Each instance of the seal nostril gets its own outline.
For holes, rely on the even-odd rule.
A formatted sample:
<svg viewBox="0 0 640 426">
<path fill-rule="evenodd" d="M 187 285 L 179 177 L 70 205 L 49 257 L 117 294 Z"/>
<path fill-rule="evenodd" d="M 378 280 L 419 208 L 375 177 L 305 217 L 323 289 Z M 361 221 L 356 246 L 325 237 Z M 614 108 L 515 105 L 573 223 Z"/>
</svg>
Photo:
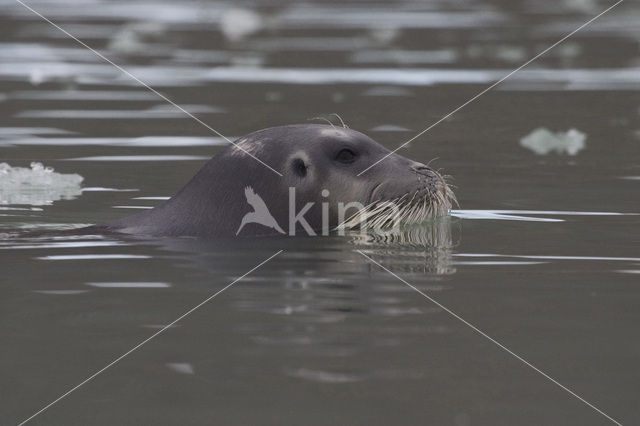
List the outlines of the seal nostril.
<svg viewBox="0 0 640 426">
<path fill-rule="evenodd" d="M 435 174 L 436 173 L 432 169 L 425 165 L 420 163 L 417 163 L 411 166 L 411 170 L 415 172 L 426 176 L 430 176 Z"/>
</svg>

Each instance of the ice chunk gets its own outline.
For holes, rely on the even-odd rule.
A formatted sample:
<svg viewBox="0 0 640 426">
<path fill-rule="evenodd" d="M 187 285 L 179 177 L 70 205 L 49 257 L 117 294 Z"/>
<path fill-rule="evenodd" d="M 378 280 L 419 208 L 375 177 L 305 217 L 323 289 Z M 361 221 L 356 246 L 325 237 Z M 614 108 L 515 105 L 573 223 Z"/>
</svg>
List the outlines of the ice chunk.
<svg viewBox="0 0 640 426">
<path fill-rule="evenodd" d="M 304 368 L 300 368 L 296 369 L 288 369 L 286 372 L 289 376 L 321 383 L 349 383 L 361 381 L 365 378 L 363 375 L 355 373 L 346 373 L 329 371 L 315 370 Z"/>
<path fill-rule="evenodd" d="M 54 169 L 37 162 L 32 162 L 29 168 L 13 167 L 6 163 L 0 163 L 0 204 L 13 204 L 46 205 L 58 200 L 75 198 L 82 194 L 80 185 L 84 178 L 77 174 L 63 174 L 55 172 Z"/>
<path fill-rule="evenodd" d="M 539 155 L 545 155 L 553 151 L 559 154 L 566 154 L 573 156 L 585 148 L 586 134 L 573 128 L 565 132 L 559 132 L 555 133 L 543 127 L 534 130 L 520 140 L 520 145 L 534 152 Z"/>
<path fill-rule="evenodd" d="M 227 39 L 232 42 L 236 42 L 244 40 L 249 36 L 259 31 L 263 26 L 262 18 L 259 14 L 249 9 L 234 8 L 226 11 L 222 14 L 220 25 L 222 32 Z"/>
<path fill-rule="evenodd" d="M 396 125 L 390 124 L 382 124 L 369 129 L 370 131 L 385 132 L 406 132 L 411 130 L 408 128 Z"/>
<path fill-rule="evenodd" d="M 174 371 L 179 373 L 191 375 L 195 374 L 195 371 L 193 365 L 189 363 L 166 363 L 166 366 L 170 369 Z"/>
<path fill-rule="evenodd" d="M 85 284 L 93 287 L 102 288 L 166 288 L 171 287 L 171 284 L 163 282 L 90 282 Z"/>
<path fill-rule="evenodd" d="M 127 55 L 139 55 L 149 51 L 153 44 L 158 42 L 167 33 L 167 28 L 166 23 L 149 21 L 150 22 L 135 22 L 129 23 L 123 26 L 120 31 L 116 32 L 108 44 L 109 49 L 117 53 Z"/>
<path fill-rule="evenodd" d="M 597 12 L 599 8 L 599 4 L 597 0 L 564 0 L 566 8 L 572 11 L 584 13 L 592 14 Z"/>
</svg>

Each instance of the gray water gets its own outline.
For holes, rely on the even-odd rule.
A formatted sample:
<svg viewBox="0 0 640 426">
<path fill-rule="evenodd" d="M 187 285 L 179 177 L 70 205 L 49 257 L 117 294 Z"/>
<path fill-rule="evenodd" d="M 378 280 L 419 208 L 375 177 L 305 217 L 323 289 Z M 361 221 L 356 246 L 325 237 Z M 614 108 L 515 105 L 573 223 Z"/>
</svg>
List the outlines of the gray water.
<svg viewBox="0 0 640 426">
<path fill-rule="evenodd" d="M 523 425 L 602 425 L 615 423 L 551 381 L 550 377 L 623 425 L 639 424 L 640 216 L 640 5 L 628 0 L 411 143 L 401 154 L 452 174 L 460 206 L 451 217 L 425 224 L 401 238 L 271 238 L 212 241 L 91 236 L 0 239 L 0 424 L 18 424 L 275 253 L 282 252 L 171 327 L 32 419 L 29 424 L 56 425 L 336 424 Z M 397 147 L 613 3 L 594 0 L 535 1 L 325 2 L 112 1 L 94 0 L 80 2 L 32 1 L 28 4 L 231 139 L 265 127 L 303 122 L 337 112 L 350 127 L 364 132 L 391 149 Z M 226 142 L 13 0 L 0 1 L 0 159 L 15 173 L 35 160 L 63 175 L 79 174 L 83 182 L 45 189 L 1 187 L 0 231 L 67 229 L 117 218 L 154 206 L 177 191 Z M 513 352 L 509 353 L 460 320 L 462 318 Z M 512 354 L 521 357 L 549 376 L 545 377 Z"/>
</svg>

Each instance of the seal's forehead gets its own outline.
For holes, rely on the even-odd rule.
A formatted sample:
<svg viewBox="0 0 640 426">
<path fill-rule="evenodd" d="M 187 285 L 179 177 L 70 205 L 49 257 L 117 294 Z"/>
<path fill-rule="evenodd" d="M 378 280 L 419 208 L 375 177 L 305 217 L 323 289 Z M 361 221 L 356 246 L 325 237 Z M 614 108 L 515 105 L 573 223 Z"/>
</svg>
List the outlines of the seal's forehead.
<svg viewBox="0 0 640 426">
<path fill-rule="evenodd" d="M 232 156 L 239 155 L 249 154 L 256 155 L 257 152 L 261 151 L 264 145 L 265 145 L 265 141 L 259 138 L 244 137 L 231 144 L 232 145 L 230 153 Z"/>
<path fill-rule="evenodd" d="M 345 140 L 350 140 L 354 139 L 356 133 L 347 129 L 336 127 L 332 127 L 330 128 L 325 128 L 319 129 L 319 135 L 323 137 L 331 138 L 335 138 Z"/>
</svg>

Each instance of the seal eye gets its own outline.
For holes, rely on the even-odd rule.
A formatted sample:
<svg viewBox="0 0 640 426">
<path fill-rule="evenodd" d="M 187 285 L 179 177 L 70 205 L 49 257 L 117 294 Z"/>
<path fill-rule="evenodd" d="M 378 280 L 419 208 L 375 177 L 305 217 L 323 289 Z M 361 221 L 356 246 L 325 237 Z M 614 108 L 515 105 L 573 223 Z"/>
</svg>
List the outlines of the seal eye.
<svg viewBox="0 0 640 426">
<path fill-rule="evenodd" d="M 356 158 L 356 153 L 350 149 L 345 148 L 341 150 L 336 154 L 335 159 L 337 161 L 345 164 L 349 164 L 354 162 Z"/>
<path fill-rule="evenodd" d="M 307 173 L 307 167 L 303 160 L 298 158 L 293 161 L 292 166 L 295 173 L 300 177 L 305 177 Z"/>
</svg>

